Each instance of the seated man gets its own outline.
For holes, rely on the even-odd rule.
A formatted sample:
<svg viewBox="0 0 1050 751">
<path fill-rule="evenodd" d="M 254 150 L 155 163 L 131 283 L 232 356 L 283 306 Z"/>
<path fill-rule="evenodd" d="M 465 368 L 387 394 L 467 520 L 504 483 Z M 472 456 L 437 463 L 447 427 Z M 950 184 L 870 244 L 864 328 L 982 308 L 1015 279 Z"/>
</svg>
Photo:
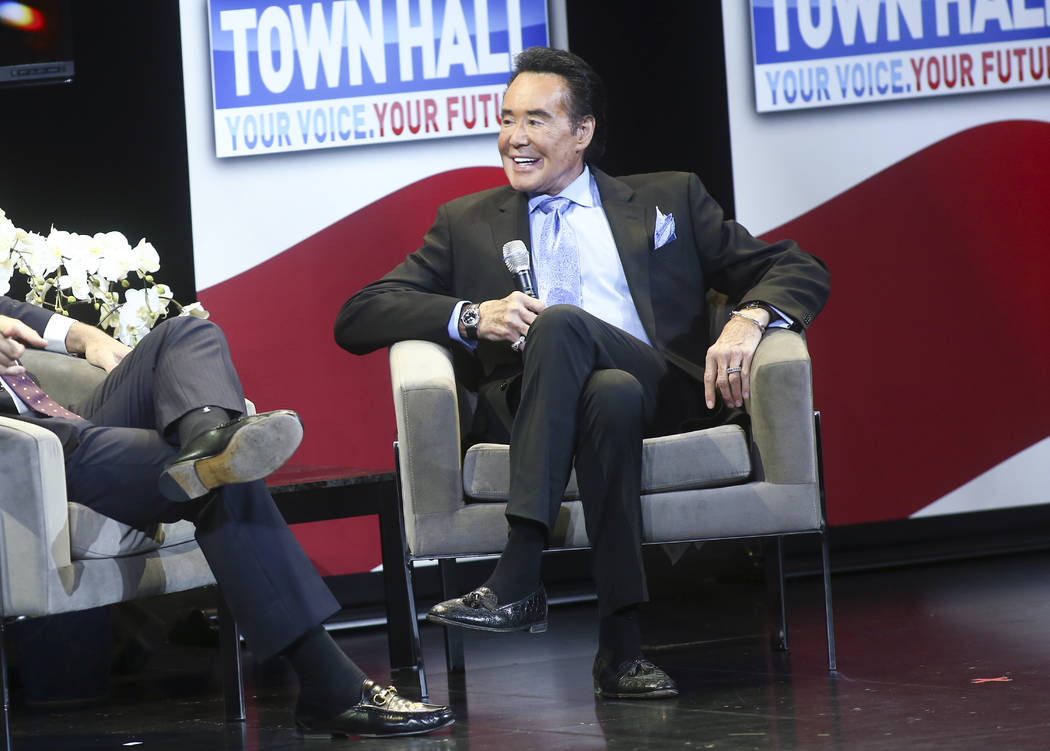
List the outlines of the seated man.
<svg viewBox="0 0 1050 751">
<path fill-rule="evenodd" d="M 241 630 L 257 657 L 285 654 L 301 681 L 295 716 L 299 731 L 310 734 L 397 735 L 427 732 L 453 723 L 449 708 L 410 701 L 372 682 L 341 650 L 321 625 L 339 606 L 283 520 L 262 480 L 289 459 L 303 437 L 299 417 L 288 409 L 244 417 L 244 395 L 222 331 L 209 321 L 186 317 L 163 321 L 132 350 L 96 328 L 0 295 L 0 412 L 40 425 L 57 434 L 64 446 L 68 497 L 118 521 L 147 531 L 158 523 L 187 519 L 196 525 L 196 539 Z M 31 381 L 18 361 L 26 345 L 82 355 L 109 374 L 85 402 L 64 407 L 55 403 Z"/>
<path fill-rule="evenodd" d="M 472 438 L 510 443 L 509 540 L 492 575 L 480 589 L 432 608 L 429 619 L 448 625 L 497 631 L 546 629 L 548 604 L 540 578 L 540 555 L 557 515 L 571 469 L 575 466 L 593 555 L 600 614 L 598 649 L 593 671 L 595 694 L 623 698 L 659 698 L 677 694 L 674 680 L 643 657 L 636 605 L 648 598 L 642 561 L 640 495 L 642 438 L 677 431 L 683 420 L 716 406 L 716 394 L 734 408 L 749 397 L 751 359 L 767 325 L 806 327 L 821 310 L 829 290 L 826 266 L 791 242 L 766 245 L 729 220 L 693 174 L 665 173 L 612 178 L 592 165 L 602 153 L 605 127 L 603 82 L 585 61 L 568 52 L 532 47 L 519 55 L 503 101 L 498 147 L 509 185 L 463 197 L 442 206 L 420 249 L 379 280 L 349 298 L 334 324 L 337 343 L 360 355 L 403 339 L 423 339 L 472 350 L 481 372 Z M 500 247 L 518 238 L 529 238 L 538 299 L 515 290 L 515 277 L 505 269 Z M 713 287 L 741 302 L 715 343 L 708 349 L 705 293 Z"/>
</svg>

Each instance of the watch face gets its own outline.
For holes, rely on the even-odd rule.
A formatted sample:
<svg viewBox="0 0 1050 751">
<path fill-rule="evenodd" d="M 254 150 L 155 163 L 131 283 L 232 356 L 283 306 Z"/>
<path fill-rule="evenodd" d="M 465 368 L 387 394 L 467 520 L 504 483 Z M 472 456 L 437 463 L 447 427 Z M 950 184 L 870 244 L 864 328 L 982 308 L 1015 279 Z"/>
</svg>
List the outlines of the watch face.
<svg viewBox="0 0 1050 751">
<path fill-rule="evenodd" d="M 465 326 L 469 326 L 472 327 L 478 324 L 480 316 L 477 308 L 473 306 L 469 306 L 463 311 L 462 320 Z"/>
<path fill-rule="evenodd" d="M 743 305 L 738 308 L 738 310 L 743 310 L 762 309 L 767 311 L 772 315 L 773 311 L 767 304 L 760 302 L 754 301 Z"/>
</svg>

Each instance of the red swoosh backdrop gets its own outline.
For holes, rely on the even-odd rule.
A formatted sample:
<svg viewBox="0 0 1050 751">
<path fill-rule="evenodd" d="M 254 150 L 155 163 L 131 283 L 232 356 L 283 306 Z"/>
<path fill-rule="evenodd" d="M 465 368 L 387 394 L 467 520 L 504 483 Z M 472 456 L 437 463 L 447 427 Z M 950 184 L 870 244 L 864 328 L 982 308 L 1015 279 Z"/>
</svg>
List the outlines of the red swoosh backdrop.
<svg viewBox="0 0 1050 751">
<path fill-rule="evenodd" d="M 808 337 L 814 365 L 816 407 L 822 411 L 829 522 L 836 525 L 904 518 L 1050 434 L 1050 348 L 1047 344 L 1050 280 L 1050 122 L 1002 121 L 963 131 L 912 155 L 765 236 L 770 239 L 791 237 L 826 261 L 832 271 L 832 295 Z"/>
<path fill-rule="evenodd" d="M 260 411 L 278 408 L 296 409 L 305 423 L 304 441 L 290 463 L 306 465 L 338 465 L 376 471 L 392 469 L 396 434 L 386 349 L 364 357 L 354 357 L 334 344 L 333 325 L 342 303 L 362 286 L 378 278 L 419 247 L 422 237 L 432 224 L 439 205 L 455 197 L 506 183 L 501 167 L 459 169 L 428 177 L 375 201 L 272 258 L 228 280 L 198 292 L 199 299 L 225 331 L 246 392 Z M 381 562 L 376 518 L 367 517 L 293 526 L 294 531 L 323 575 L 369 570 Z"/>
<path fill-rule="evenodd" d="M 1050 278 L 1050 123 L 1007 120 L 961 132 L 908 157 L 764 236 L 771 240 L 791 237 L 826 261 L 833 274 L 831 301 L 810 332 L 817 407 L 822 411 L 829 522 L 836 525 L 905 518 L 1050 434 L 1050 347 L 1045 346 Z M 505 183 L 502 169 L 497 167 L 460 169 L 430 177 L 376 201 L 256 267 L 198 294 L 227 333 L 246 391 L 261 410 L 282 407 L 298 409 L 307 429 L 294 463 L 390 470 L 395 432 L 386 351 L 355 358 L 333 344 L 332 323 L 345 298 L 416 250 L 440 203 L 460 195 Z M 323 574 L 368 570 L 380 562 L 375 520 L 371 518 L 295 526 L 295 530 Z"/>
</svg>

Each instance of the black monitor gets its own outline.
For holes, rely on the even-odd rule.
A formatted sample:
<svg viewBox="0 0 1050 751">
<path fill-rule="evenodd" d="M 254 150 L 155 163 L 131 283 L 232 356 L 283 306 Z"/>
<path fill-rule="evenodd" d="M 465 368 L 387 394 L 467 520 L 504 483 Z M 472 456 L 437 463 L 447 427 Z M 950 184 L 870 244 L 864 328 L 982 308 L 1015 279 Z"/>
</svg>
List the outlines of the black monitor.
<svg viewBox="0 0 1050 751">
<path fill-rule="evenodd" d="M 0 87 L 70 82 L 74 73 L 70 0 L 27 0 L 20 2 L 0 0 Z"/>
</svg>

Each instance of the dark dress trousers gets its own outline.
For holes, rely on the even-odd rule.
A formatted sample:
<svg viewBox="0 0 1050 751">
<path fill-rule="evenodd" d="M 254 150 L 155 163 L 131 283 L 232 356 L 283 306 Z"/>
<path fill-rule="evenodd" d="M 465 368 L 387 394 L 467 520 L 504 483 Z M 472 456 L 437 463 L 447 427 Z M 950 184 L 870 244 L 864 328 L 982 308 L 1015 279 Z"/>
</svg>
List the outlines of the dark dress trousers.
<svg viewBox="0 0 1050 751">
<path fill-rule="evenodd" d="M 709 340 L 705 293 L 713 288 L 736 300 L 760 300 L 790 315 L 797 330 L 808 326 L 826 302 L 830 277 L 824 264 L 789 241 L 769 245 L 752 237 L 742 226 L 728 220 L 694 174 L 659 173 L 613 178 L 591 167 L 637 312 L 652 347 L 574 306 L 558 305 L 545 310 L 531 326 L 523 357 L 503 342 L 480 341 L 472 357 L 456 352 L 460 374 L 478 389 L 478 407 L 470 433 L 473 439 L 511 443 L 508 515 L 553 525 L 571 467 L 576 468 L 594 560 L 601 614 L 647 599 L 641 557 L 640 475 L 642 437 L 674 432 L 685 418 L 705 413 L 701 381 Z M 359 355 L 404 339 L 422 339 L 449 345 L 447 324 L 457 302 L 500 299 L 515 291 L 515 281 L 503 264 L 501 248 L 507 241 L 530 238 L 527 196 L 507 186 L 462 197 L 442 206 L 420 249 L 382 278 L 353 295 L 341 309 L 334 329 L 338 344 Z M 657 212 L 674 217 L 676 237 L 659 248 L 653 247 Z"/>
<path fill-rule="evenodd" d="M 223 334 L 215 324 L 190 317 L 181 317 L 162 322 L 140 342 L 83 403 L 66 405 L 84 419 L 72 420 L 35 415 L 8 415 L 46 427 L 61 438 L 66 454 L 67 497 L 128 525 L 143 529 L 184 518 L 195 523 L 198 542 L 239 625 L 256 656 L 265 657 L 277 652 L 339 609 L 337 603 L 285 523 L 262 481 L 227 486 L 193 502 L 169 502 L 158 492 L 158 476 L 165 463 L 177 452 L 174 423 L 187 412 L 203 406 L 219 407 L 237 416 L 244 411 L 244 395 Z M 0 296 L 0 314 L 19 319 L 42 334 L 51 313 L 41 308 Z"/>
</svg>

